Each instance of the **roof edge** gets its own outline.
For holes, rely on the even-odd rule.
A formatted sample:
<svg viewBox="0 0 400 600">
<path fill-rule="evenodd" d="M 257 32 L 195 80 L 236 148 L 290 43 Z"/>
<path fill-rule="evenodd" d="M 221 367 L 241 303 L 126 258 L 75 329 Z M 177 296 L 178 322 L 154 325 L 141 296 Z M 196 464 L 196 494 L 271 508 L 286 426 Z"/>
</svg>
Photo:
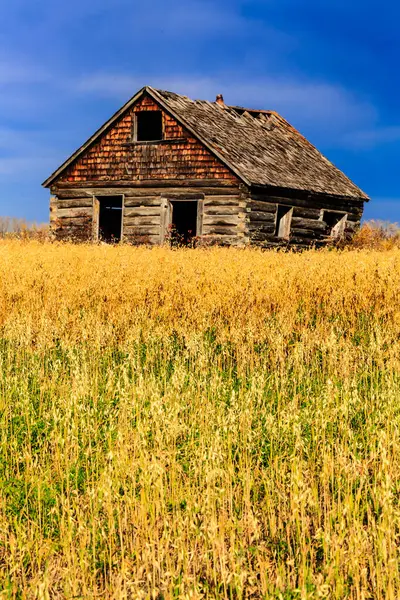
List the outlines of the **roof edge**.
<svg viewBox="0 0 400 600">
<path fill-rule="evenodd" d="M 42 184 L 42 186 L 48 188 L 58 176 L 84 152 L 93 143 L 127 110 L 140 98 L 140 96 L 148 90 L 148 85 L 142 88 L 132 97 L 115 113 L 85 142 L 48 177 Z"/>
<path fill-rule="evenodd" d="M 305 195 L 322 196 L 329 197 L 333 199 L 349 201 L 353 200 L 361 202 L 369 202 L 372 198 L 366 194 L 360 189 L 363 195 L 353 195 L 337 194 L 325 192 L 309 189 L 303 188 L 287 187 L 283 187 L 270 184 L 252 183 L 250 187 L 253 189 L 266 190 L 274 191 L 274 190 L 291 192 L 296 193 L 302 193 Z"/>
<path fill-rule="evenodd" d="M 197 139 L 241 180 L 247 185 L 250 186 L 251 182 L 237 169 L 217 150 L 201 135 L 197 133 L 187 121 L 179 115 L 178 115 L 167 105 L 162 97 L 157 90 L 147 85 L 147 90 L 157 102 L 179 122 Z"/>
<path fill-rule="evenodd" d="M 250 186 L 251 182 L 241 173 L 200 135 L 179 115 L 178 115 L 167 105 L 162 97 L 155 88 L 148 86 L 144 86 L 115 113 L 83 144 L 48 177 L 42 184 L 43 187 L 49 188 L 56 178 L 78 158 L 83 153 L 121 116 L 145 93 L 147 93 L 180 123 L 213 154 L 239 178 L 246 184 Z"/>
<path fill-rule="evenodd" d="M 314 190 L 303 190 L 307 192 L 319 194 L 325 194 L 332 197 L 341 198 L 339 197 L 346 198 L 357 199 L 369 202 L 371 199 L 353 180 L 349 178 L 343 170 L 338 167 L 306 137 L 284 117 L 276 111 L 269 111 L 271 115 L 272 115 L 283 123 L 297 135 L 301 137 L 307 145 L 311 147 L 319 153 L 325 161 L 327 161 L 335 170 L 343 175 L 353 187 L 357 189 L 360 195 L 352 194 L 354 195 L 341 195 L 324 192 L 317 192 Z"/>
<path fill-rule="evenodd" d="M 264 185 L 250 180 L 236 167 L 220 153 L 218 149 L 214 148 L 212 143 L 201 135 L 186 120 L 172 108 L 168 104 L 164 98 L 162 92 L 150 86 L 144 86 L 133 96 L 117 111 L 85 142 L 48 177 L 41 185 L 48 189 L 56 179 L 73 163 L 86 151 L 127 111 L 146 93 L 165 111 L 172 116 L 183 126 L 206 148 L 228 168 L 245 184 L 250 187 L 262 187 L 275 188 L 279 189 L 279 186 Z M 369 202 L 370 197 L 362 190 L 316 148 L 311 142 L 276 111 L 268 110 L 247 109 L 228 105 L 225 107 L 221 107 L 221 110 L 228 109 L 237 109 L 268 114 L 274 117 L 306 142 L 306 144 L 316 150 L 321 156 L 326 161 L 337 171 L 342 174 L 355 189 L 355 193 L 350 195 L 323 194 L 338 198 L 339 197 Z M 318 194 L 322 193 L 315 190 L 308 190 L 304 188 L 293 188 L 293 190 L 301 191 L 307 193 Z"/>
</svg>

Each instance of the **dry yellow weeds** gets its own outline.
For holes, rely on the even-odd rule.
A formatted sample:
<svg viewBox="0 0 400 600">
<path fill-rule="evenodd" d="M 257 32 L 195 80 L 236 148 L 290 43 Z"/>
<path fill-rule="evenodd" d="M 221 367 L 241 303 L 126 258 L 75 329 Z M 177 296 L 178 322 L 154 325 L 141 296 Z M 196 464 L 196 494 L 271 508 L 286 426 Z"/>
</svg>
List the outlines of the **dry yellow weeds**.
<svg viewBox="0 0 400 600">
<path fill-rule="evenodd" d="M 46 244 L 12 241 L 0 242 L 0 566 L 1 598 L 163 598 L 398 598 L 400 594 L 399 553 L 400 434 L 399 372 L 400 364 L 400 251 L 313 251 L 297 254 L 228 249 L 180 250 Z"/>
</svg>

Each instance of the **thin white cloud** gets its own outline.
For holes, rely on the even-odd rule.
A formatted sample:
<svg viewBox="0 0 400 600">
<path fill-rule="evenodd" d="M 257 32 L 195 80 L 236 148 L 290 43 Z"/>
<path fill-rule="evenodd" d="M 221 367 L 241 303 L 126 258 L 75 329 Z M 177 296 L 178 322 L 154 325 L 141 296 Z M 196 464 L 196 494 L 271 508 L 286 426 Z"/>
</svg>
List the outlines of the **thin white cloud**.
<svg viewBox="0 0 400 600">
<path fill-rule="evenodd" d="M 10 119 L 14 121 L 34 120 L 37 115 L 45 112 L 51 97 L 52 73 L 28 57 L 17 54 L 12 56 L 0 44 L 0 126 Z"/>
<path fill-rule="evenodd" d="M 260 108 L 276 110 L 295 123 L 324 134 L 330 132 L 336 134 L 346 132 L 349 127 L 355 130 L 377 120 L 378 116 L 377 111 L 371 103 L 357 96 L 340 86 L 324 82 L 291 78 L 262 77 L 260 78 L 223 75 L 210 78 L 188 76 L 172 77 L 150 77 L 148 81 L 140 77 L 123 74 L 117 74 L 98 73 L 73 83 L 75 92 L 113 98 L 122 101 L 127 99 L 144 85 L 149 84 L 159 88 L 175 91 L 196 98 L 214 100 L 217 93 L 223 93 L 226 104 L 242 105 L 252 108 Z"/>
<path fill-rule="evenodd" d="M 42 135 L 40 132 L 21 130 L 8 127 L 0 127 L 0 150 L 6 150 L 9 154 L 19 150 L 23 147 L 26 149 L 33 150 L 38 148 L 38 145 L 42 145 Z"/>
<path fill-rule="evenodd" d="M 32 175 L 50 170 L 51 163 L 55 160 L 48 157 L 28 155 L 29 156 L 21 156 L 0 158 L 0 176 L 2 176 L 2 181 L 5 182 L 5 180 L 24 179 L 28 174 L 31 179 Z"/>
<path fill-rule="evenodd" d="M 29 131 L 7 127 L 0 127 L 0 179 L 3 184 L 8 182 L 23 181 L 27 179 L 41 179 L 41 175 L 51 171 L 54 164 L 54 157 L 55 151 L 53 138 L 45 132 L 35 131 Z"/>
<path fill-rule="evenodd" d="M 400 126 L 381 127 L 374 127 L 376 128 L 362 130 L 345 135 L 343 141 L 345 145 L 356 150 L 367 149 L 372 149 L 384 144 L 393 143 L 400 141 Z"/>
<path fill-rule="evenodd" d="M 262 39 L 264 46 L 273 46 L 275 53 L 281 50 L 285 51 L 294 47 L 295 42 L 292 36 L 274 27 L 269 26 L 266 21 L 261 21 L 243 14 L 241 10 L 243 3 L 230 0 L 223 2 L 217 2 L 210 0 L 175 0 L 168 2 L 164 0 L 153 0 L 151 11 L 146 4 L 140 5 L 129 23 L 139 35 L 147 35 L 149 31 L 160 31 L 164 36 L 173 38 L 175 43 L 177 39 L 197 39 L 204 41 L 217 35 L 221 36 L 221 41 L 230 38 L 235 39 L 236 43 L 249 36 Z"/>
<path fill-rule="evenodd" d="M 41 83 L 49 80 L 50 75 L 41 67 L 26 60 L 22 59 L 10 59 L 9 60 L 3 59 L 0 60 L 0 91 L 3 86 L 10 86 L 20 84 L 24 85 L 35 83 Z"/>
<path fill-rule="evenodd" d="M 137 39 L 143 39 L 148 44 L 160 43 L 169 38 L 176 44 L 189 39 L 201 42 L 216 36 L 224 38 L 233 38 L 237 41 L 250 36 L 254 38 L 260 36 L 264 45 L 273 46 L 276 54 L 279 45 L 283 50 L 293 47 L 293 37 L 269 25 L 265 22 L 242 14 L 246 3 L 242 0 L 165 0 L 153 0 L 151 4 L 138 2 L 133 5 L 132 0 L 98 0 L 94 3 L 90 0 L 69 0 L 69 11 L 60 10 L 56 3 L 46 0 L 46 10 L 42 10 L 47 30 L 50 28 L 55 33 L 65 34 L 65 28 L 97 19 L 97 26 L 108 36 L 113 26 L 117 29 L 119 36 L 133 36 Z"/>
</svg>

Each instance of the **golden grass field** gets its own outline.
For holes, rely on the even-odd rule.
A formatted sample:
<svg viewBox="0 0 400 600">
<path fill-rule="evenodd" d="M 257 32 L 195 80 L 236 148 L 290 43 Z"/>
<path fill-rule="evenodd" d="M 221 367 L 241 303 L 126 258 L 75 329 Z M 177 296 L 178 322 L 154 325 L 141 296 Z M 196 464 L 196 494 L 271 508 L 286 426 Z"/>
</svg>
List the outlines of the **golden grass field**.
<svg viewBox="0 0 400 600">
<path fill-rule="evenodd" d="M 0 598 L 51 600 L 60 598 L 151 599 L 363 599 L 396 599 L 400 598 L 400 250 L 307 251 L 301 254 L 230 249 L 179 250 L 59 244 L 5 240 L 0 243 Z"/>
</svg>

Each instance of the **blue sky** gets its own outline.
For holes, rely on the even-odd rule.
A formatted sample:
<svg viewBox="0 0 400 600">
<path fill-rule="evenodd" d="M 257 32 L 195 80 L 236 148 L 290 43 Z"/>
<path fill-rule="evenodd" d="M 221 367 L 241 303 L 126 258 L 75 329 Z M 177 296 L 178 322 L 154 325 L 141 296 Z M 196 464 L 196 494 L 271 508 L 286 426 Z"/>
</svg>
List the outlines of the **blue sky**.
<svg viewBox="0 0 400 600">
<path fill-rule="evenodd" d="M 154 0 L 148 3 L 129 0 L 15 0 L 7 3 L 3 0 L 1 9 L 0 40 L 0 214 L 42 221 L 48 218 L 48 191 L 41 188 L 41 182 L 135 92 L 146 84 L 213 101 L 217 93 L 223 93 L 226 103 L 277 110 L 291 122 L 372 198 L 366 210 L 366 217 L 400 222 L 400 189 L 399 172 L 400 144 L 400 81 L 397 76 L 400 53 L 398 30 L 400 5 L 384 0 L 378 5 L 367 0 L 247 0 Z"/>
</svg>

